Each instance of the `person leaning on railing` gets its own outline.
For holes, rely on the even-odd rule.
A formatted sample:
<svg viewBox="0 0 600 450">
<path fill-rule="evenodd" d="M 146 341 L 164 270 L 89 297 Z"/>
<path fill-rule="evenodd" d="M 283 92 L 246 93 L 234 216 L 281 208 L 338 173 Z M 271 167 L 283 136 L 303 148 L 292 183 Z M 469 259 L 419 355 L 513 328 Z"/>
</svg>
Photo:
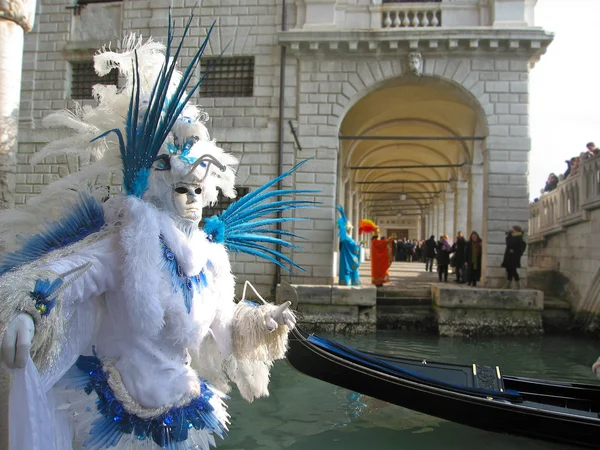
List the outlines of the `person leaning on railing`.
<svg viewBox="0 0 600 450">
<path fill-rule="evenodd" d="M 596 156 L 600 154 L 600 151 L 593 142 L 590 142 L 586 144 L 587 152 L 585 152 L 588 159 L 589 158 Z"/>
<path fill-rule="evenodd" d="M 550 192 L 556 188 L 558 184 L 559 180 L 555 173 L 551 173 L 548 177 L 546 184 L 544 188 L 543 192 Z"/>
</svg>

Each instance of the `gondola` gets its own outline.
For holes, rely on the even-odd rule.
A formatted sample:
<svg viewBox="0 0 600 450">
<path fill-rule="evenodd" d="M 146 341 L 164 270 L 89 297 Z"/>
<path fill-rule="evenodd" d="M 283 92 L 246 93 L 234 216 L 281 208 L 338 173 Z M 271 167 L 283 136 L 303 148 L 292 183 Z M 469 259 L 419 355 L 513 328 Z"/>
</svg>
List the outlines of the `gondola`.
<svg viewBox="0 0 600 450">
<path fill-rule="evenodd" d="M 434 362 L 363 352 L 315 335 L 305 333 L 298 327 L 292 330 L 287 358 L 292 367 L 307 375 L 381 400 L 440 418 L 480 429 L 593 448 L 600 448 L 600 386 L 568 382 L 548 381 L 502 375 L 500 368 L 477 365 L 462 365 Z"/>
</svg>

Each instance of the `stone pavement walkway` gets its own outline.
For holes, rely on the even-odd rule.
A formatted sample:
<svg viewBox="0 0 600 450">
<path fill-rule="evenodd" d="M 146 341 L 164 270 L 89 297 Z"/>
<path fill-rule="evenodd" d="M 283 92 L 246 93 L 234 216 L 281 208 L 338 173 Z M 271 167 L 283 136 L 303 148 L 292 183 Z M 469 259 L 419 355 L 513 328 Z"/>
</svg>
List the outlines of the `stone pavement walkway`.
<svg viewBox="0 0 600 450">
<path fill-rule="evenodd" d="M 425 272 L 425 263 L 417 262 L 393 262 L 389 270 L 391 282 L 384 285 L 384 288 L 405 288 L 408 284 L 418 286 L 428 285 L 438 282 L 438 277 L 435 263 L 432 272 Z M 371 269 L 370 261 L 364 261 L 360 266 L 359 271 L 363 284 L 369 284 L 371 279 L 370 271 Z M 449 273 L 448 282 L 453 282 L 455 275 Z"/>
</svg>

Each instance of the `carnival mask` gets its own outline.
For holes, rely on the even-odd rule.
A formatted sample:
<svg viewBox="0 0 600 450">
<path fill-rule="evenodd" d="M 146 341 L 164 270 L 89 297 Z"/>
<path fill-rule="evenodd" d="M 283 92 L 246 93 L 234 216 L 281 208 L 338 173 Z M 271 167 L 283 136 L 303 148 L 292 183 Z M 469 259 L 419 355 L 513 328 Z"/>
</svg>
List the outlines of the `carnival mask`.
<svg viewBox="0 0 600 450">
<path fill-rule="evenodd" d="M 192 145 L 191 150 L 183 154 L 174 152 L 162 153 L 156 158 L 152 168 L 148 190 L 144 198 L 162 211 L 167 212 L 178 221 L 183 221 L 187 223 L 198 224 L 203 217 L 202 212 L 203 208 L 215 202 L 218 194 L 217 187 L 221 187 L 218 182 L 222 175 L 229 169 L 208 152 L 196 157 L 192 156 L 195 150 Z"/>
</svg>

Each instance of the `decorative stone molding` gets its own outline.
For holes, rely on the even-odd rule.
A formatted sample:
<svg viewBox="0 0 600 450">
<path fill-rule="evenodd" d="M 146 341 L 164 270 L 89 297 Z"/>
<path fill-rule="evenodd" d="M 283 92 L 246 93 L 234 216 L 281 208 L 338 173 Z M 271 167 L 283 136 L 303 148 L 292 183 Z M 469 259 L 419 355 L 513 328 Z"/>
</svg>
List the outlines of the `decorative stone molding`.
<svg viewBox="0 0 600 450">
<path fill-rule="evenodd" d="M 36 1 L 34 0 L 0 0 L 0 19 L 10 20 L 21 26 L 25 32 L 29 32 L 33 27 L 34 22 Z"/>
<path fill-rule="evenodd" d="M 335 27 L 336 19 L 337 0 L 302 0 L 297 2 L 297 8 L 298 12 L 297 17 L 298 21 L 297 26 L 304 29 L 309 28 L 319 28 L 324 27 L 328 28 Z"/>
<path fill-rule="evenodd" d="M 306 54 L 325 53 L 390 54 L 412 52 L 421 52 L 424 57 L 429 53 L 437 54 L 447 51 L 449 56 L 473 56 L 473 54 L 491 56 L 500 54 L 512 58 L 526 58 L 534 63 L 544 54 L 554 35 L 539 29 L 523 30 L 452 30 L 439 28 L 437 29 L 421 29 L 362 31 L 288 31 L 279 33 L 279 42 L 287 47 L 295 54 Z"/>
</svg>

